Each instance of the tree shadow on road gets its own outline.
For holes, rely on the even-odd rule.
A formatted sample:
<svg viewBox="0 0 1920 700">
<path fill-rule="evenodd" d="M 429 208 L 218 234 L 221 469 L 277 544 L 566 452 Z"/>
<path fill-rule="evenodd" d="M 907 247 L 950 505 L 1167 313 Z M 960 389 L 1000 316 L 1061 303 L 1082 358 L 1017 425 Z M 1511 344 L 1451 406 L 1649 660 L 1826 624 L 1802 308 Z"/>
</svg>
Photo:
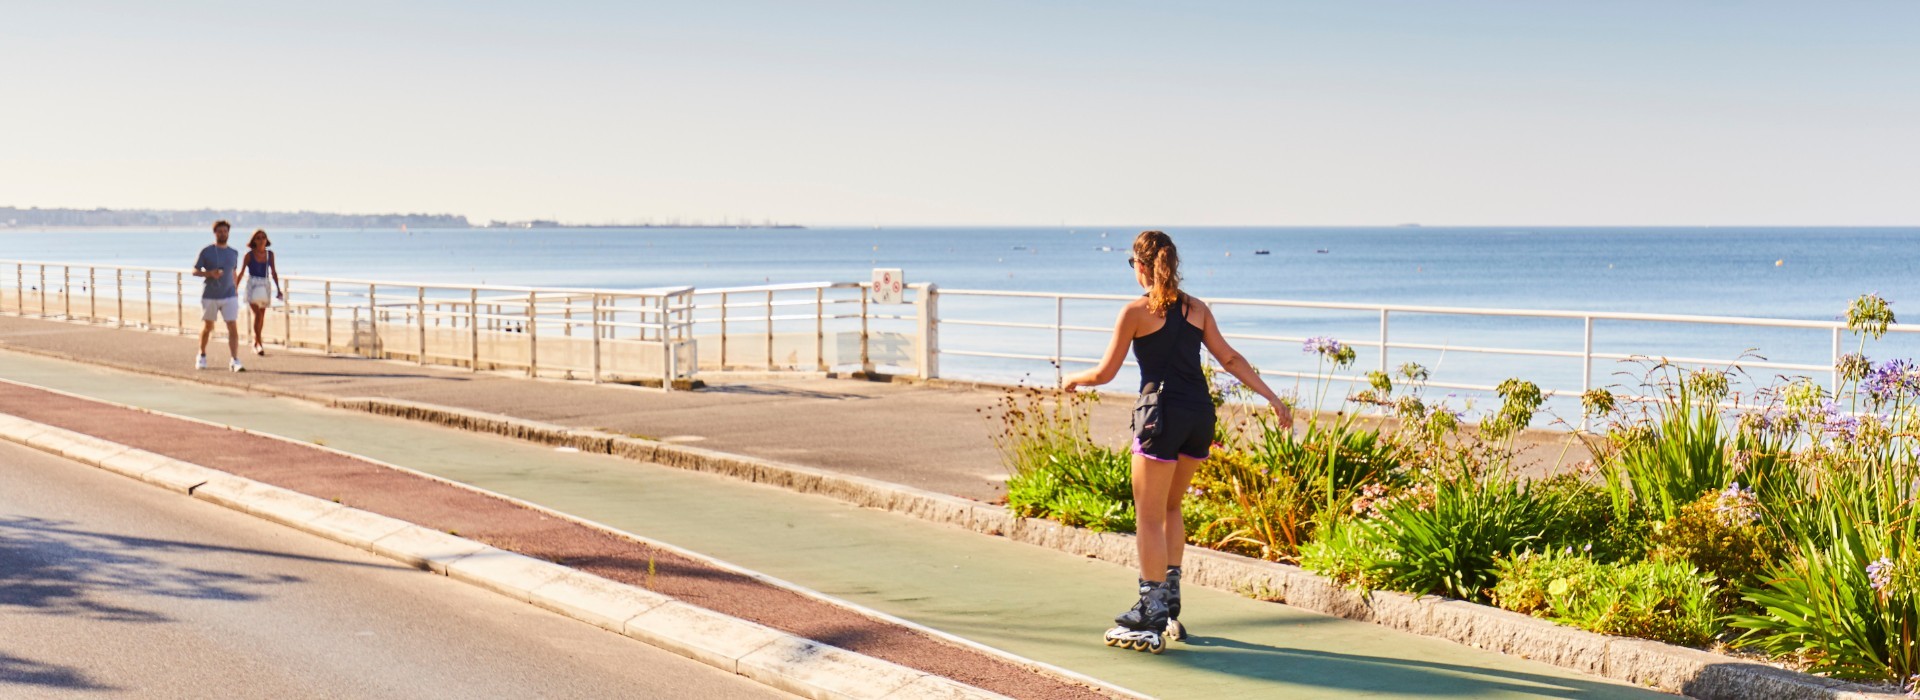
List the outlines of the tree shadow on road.
<svg viewBox="0 0 1920 700">
<path fill-rule="evenodd" d="M 107 691 L 120 690 L 114 687 L 103 685 L 89 679 L 85 673 L 79 669 L 37 661 L 0 652 L 0 685 L 28 685 L 77 690 Z"/>
<path fill-rule="evenodd" d="M 198 543 L 100 533 L 81 529 L 71 522 L 35 517 L 0 516 L 0 614 L 24 613 L 79 616 L 102 621 L 144 623 L 169 622 L 170 618 L 160 611 L 133 607 L 126 602 L 139 598 L 253 601 L 264 597 L 267 587 L 303 582 L 301 577 L 278 574 L 263 575 L 177 565 L 152 555 L 179 551 L 243 553 L 269 557 L 314 560 L 303 556 Z M 360 567 L 363 563 L 326 560 Z"/>
</svg>

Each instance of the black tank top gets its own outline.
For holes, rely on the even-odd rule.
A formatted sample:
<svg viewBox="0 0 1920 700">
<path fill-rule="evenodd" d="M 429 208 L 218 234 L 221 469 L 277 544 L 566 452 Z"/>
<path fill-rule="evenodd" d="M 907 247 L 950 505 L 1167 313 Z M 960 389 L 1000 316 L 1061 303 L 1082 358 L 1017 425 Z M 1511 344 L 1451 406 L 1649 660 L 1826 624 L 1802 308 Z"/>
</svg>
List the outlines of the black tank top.
<svg viewBox="0 0 1920 700">
<path fill-rule="evenodd" d="M 1133 347 L 1135 358 L 1140 370 L 1142 382 L 1141 392 L 1146 392 L 1150 384 L 1159 383 L 1163 385 L 1161 399 L 1163 405 L 1180 406 L 1211 411 L 1213 407 L 1203 371 L 1199 352 L 1202 342 L 1202 331 L 1187 320 L 1187 297 L 1182 295 L 1176 307 L 1169 310 L 1162 328 L 1152 333 L 1134 338 Z"/>
</svg>

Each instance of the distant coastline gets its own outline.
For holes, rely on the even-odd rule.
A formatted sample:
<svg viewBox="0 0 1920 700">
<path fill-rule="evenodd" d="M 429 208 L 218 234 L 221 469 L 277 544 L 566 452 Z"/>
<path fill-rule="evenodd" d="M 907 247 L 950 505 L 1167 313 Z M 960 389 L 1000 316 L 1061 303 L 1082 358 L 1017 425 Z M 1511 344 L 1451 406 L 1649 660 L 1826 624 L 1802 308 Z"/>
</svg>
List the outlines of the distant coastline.
<svg viewBox="0 0 1920 700">
<path fill-rule="evenodd" d="M 0 230 L 99 228 L 128 229 L 166 229 L 188 227 L 204 227 L 216 220 L 228 220 L 238 229 L 267 228 L 380 230 L 433 229 L 655 229 L 803 229 L 800 225 L 772 222 L 682 222 L 625 224 L 573 224 L 550 220 L 492 221 L 484 225 L 475 225 L 465 215 L 413 213 L 350 214 L 324 212 L 202 209 L 180 210 L 146 209 L 85 209 L 0 206 Z"/>
</svg>

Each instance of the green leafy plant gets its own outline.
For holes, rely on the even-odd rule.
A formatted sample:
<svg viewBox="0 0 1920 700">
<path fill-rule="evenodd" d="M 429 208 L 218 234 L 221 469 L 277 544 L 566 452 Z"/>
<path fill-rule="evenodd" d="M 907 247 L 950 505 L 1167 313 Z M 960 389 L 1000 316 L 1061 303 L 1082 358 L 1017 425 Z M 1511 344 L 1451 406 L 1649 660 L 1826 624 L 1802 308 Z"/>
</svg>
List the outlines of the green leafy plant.
<svg viewBox="0 0 1920 700">
<path fill-rule="evenodd" d="M 1497 565 L 1498 582 L 1493 586 L 1492 599 L 1498 606 L 1603 634 L 1631 636 L 1699 647 L 1710 641 L 1719 627 L 1716 594 L 1719 590 L 1711 575 L 1704 575 L 1688 564 L 1673 561 L 1599 562 L 1581 553 L 1562 551 L 1502 558 Z"/>
<path fill-rule="evenodd" d="M 1650 535 L 1651 557 L 1658 560 L 1686 563 L 1709 575 L 1722 589 L 1719 609 L 1730 610 L 1740 602 L 1739 587 L 1756 583 L 1775 558 L 1777 548 L 1769 530 L 1759 522 L 1762 516 L 1758 498 L 1735 483 L 1725 490 L 1708 494 L 1681 509 L 1678 515 L 1654 528 Z"/>
</svg>

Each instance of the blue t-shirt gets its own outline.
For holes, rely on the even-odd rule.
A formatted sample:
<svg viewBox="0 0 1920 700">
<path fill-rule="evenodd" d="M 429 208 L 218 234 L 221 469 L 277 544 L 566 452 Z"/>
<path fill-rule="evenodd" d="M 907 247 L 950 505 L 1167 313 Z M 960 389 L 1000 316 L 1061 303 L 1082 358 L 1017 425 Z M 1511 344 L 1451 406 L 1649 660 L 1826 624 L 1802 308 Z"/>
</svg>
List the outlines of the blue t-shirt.
<svg viewBox="0 0 1920 700">
<path fill-rule="evenodd" d="M 239 250 L 210 244 L 201 251 L 194 266 L 194 270 L 220 270 L 220 275 L 204 279 L 203 299 L 223 299 L 237 297 L 237 292 L 234 277 L 240 258 Z"/>
</svg>

